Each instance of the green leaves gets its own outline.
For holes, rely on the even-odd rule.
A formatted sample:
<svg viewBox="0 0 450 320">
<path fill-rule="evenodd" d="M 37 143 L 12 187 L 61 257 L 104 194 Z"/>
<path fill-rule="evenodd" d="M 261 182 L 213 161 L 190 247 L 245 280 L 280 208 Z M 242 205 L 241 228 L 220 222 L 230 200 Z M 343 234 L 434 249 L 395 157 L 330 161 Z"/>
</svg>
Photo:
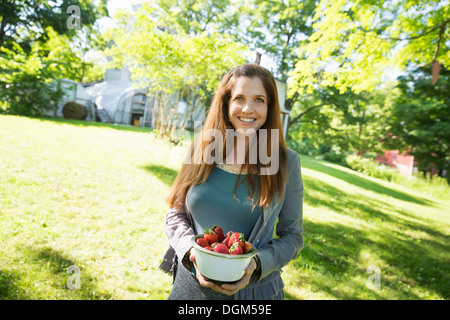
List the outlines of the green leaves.
<svg viewBox="0 0 450 320">
<path fill-rule="evenodd" d="M 236 33 L 241 40 L 254 50 L 268 56 L 276 62 L 274 69 L 275 76 L 286 82 L 289 71 L 293 69 L 294 64 L 297 60 L 297 52 L 301 47 L 304 39 L 310 35 L 311 29 L 309 22 L 315 7 L 315 1 L 310 0 L 306 1 L 260 0 L 253 0 L 240 5 L 237 10 L 239 16 L 235 19 L 239 20 Z"/>
<path fill-rule="evenodd" d="M 128 32 L 119 30 L 116 39 L 117 46 L 109 52 L 119 64 L 130 66 L 134 79 L 141 81 L 141 87 L 149 87 L 150 92 L 160 92 L 171 93 L 189 87 L 205 86 L 208 91 L 212 91 L 218 84 L 219 79 L 228 69 L 237 64 L 243 62 L 244 46 L 234 42 L 232 37 L 215 33 L 209 34 L 205 32 L 193 36 L 182 33 L 174 33 L 158 28 L 145 14 L 139 13 L 132 26 L 133 30 Z"/>
<path fill-rule="evenodd" d="M 123 25 L 116 30 L 115 41 L 116 45 L 108 51 L 117 65 L 128 67 L 132 73 L 132 78 L 139 87 L 148 89 L 149 93 L 158 98 L 158 121 L 160 133 L 172 136 L 177 122 L 187 118 L 192 111 L 202 103 L 206 103 L 218 86 L 222 77 L 228 70 L 237 65 L 245 62 L 246 47 L 238 42 L 231 36 L 211 30 L 199 32 L 195 26 L 190 25 L 188 33 L 184 27 L 182 20 L 177 20 L 182 24 L 175 24 L 166 28 L 166 24 L 160 25 L 154 21 L 155 13 L 162 22 L 160 15 L 165 12 L 170 22 L 170 1 L 165 7 L 157 9 L 144 5 L 142 9 L 132 16 L 120 16 Z M 189 111 L 183 115 L 178 114 L 177 105 L 183 99 L 189 107 Z M 206 11 L 202 10 L 202 14 L 209 16 Z M 183 12 L 184 8 L 177 8 Z"/>
<path fill-rule="evenodd" d="M 101 0 L 96 8 L 91 0 L 83 0 L 79 1 L 67 0 L 52 2 L 39 0 L 21 1 L 3 2 L 0 8 L 0 18 L 2 22 L 0 28 L 0 96 L 3 101 L 0 112 L 27 115 L 41 115 L 54 108 L 62 94 L 58 81 L 63 78 L 67 78 L 82 82 L 87 70 L 91 65 L 85 61 L 84 56 L 89 49 L 100 46 L 101 38 L 95 28 L 95 19 L 107 14 L 105 0 Z M 81 11 L 81 29 L 71 28 L 66 24 L 70 15 L 66 8 L 75 3 Z"/>
<path fill-rule="evenodd" d="M 25 115 L 42 115 L 48 110 L 52 110 L 55 106 L 57 100 L 61 97 L 62 93 L 58 85 L 57 80 L 63 78 L 57 69 L 58 63 L 51 57 L 41 55 L 42 46 L 37 43 L 33 44 L 31 51 L 28 55 L 17 43 L 14 43 L 12 49 L 0 48 L 0 98 L 3 102 L 0 111 L 2 113 Z"/>
<path fill-rule="evenodd" d="M 401 138 L 403 150 L 407 150 L 414 155 L 420 170 L 431 171 L 433 168 L 439 170 L 449 170 L 450 152 L 450 110 L 448 106 L 450 105 L 450 97 L 448 89 L 450 74 L 447 69 L 443 69 L 436 85 L 431 84 L 430 68 L 424 68 L 415 69 L 408 75 L 400 78 L 399 88 L 402 92 L 394 101 L 393 107 L 391 112 L 392 116 L 388 118 L 389 124 L 393 138 L 389 139 L 384 143 L 388 146 L 400 146 L 399 139 Z"/>
<path fill-rule="evenodd" d="M 290 97 L 297 93 L 312 92 L 314 85 L 335 86 L 342 92 L 352 90 L 357 93 L 364 91 L 372 91 L 378 87 L 386 73 L 395 70 L 403 70 L 411 64 L 420 65 L 430 65 L 435 59 L 446 67 L 450 66 L 448 43 L 449 8 L 444 6 L 442 2 L 434 0 L 414 1 L 361 1 L 349 2 L 342 0 L 330 2 L 323 0 L 318 5 L 313 20 L 314 33 L 308 38 L 306 45 L 302 46 L 299 52 L 299 59 L 290 75 Z M 440 28 L 447 28 L 445 32 L 439 35 Z"/>
</svg>

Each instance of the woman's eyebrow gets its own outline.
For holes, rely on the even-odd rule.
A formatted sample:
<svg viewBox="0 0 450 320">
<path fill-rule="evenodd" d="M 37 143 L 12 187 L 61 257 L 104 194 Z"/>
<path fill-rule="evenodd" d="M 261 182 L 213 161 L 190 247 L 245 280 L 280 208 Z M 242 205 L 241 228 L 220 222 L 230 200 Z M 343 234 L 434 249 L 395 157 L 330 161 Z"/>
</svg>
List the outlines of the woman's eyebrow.
<svg viewBox="0 0 450 320">
<path fill-rule="evenodd" d="M 245 92 L 236 92 L 232 95 L 235 96 L 246 96 Z M 253 97 L 263 97 L 267 99 L 267 97 L 265 95 L 261 94 L 255 94 L 257 95 L 253 95 Z"/>
</svg>

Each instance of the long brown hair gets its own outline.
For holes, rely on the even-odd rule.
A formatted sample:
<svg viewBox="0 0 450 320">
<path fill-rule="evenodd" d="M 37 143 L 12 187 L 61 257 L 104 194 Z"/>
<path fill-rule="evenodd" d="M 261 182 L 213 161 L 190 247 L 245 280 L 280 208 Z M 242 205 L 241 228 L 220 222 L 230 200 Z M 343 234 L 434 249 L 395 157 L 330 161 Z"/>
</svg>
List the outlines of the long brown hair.
<svg viewBox="0 0 450 320">
<path fill-rule="evenodd" d="M 241 174 L 245 166 L 247 170 L 247 189 L 251 188 L 251 199 L 256 195 L 252 175 L 256 173 L 259 178 L 259 192 L 258 198 L 254 205 L 268 208 L 278 191 L 280 202 L 284 189 L 284 180 L 287 176 L 286 146 L 282 128 L 276 83 L 272 74 L 266 69 L 256 64 L 245 64 L 234 68 L 224 76 L 220 85 L 213 99 L 200 135 L 195 139 L 200 139 L 200 143 L 192 143 L 189 154 L 173 184 L 167 200 L 170 207 L 182 211 L 186 211 L 185 204 L 186 196 L 189 188 L 205 182 L 215 165 L 201 161 L 201 163 L 195 161 L 196 157 L 203 155 L 205 151 L 211 145 L 210 141 L 202 141 L 202 134 L 210 129 L 216 129 L 220 131 L 224 140 L 222 154 L 225 154 L 226 146 L 226 129 L 234 129 L 228 117 L 229 103 L 238 78 L 243 77 L 251 78 L 256 77 L 260 78 L 266 91 L 268 100 L 267 118 L 261 129 L 267 129 L 267 150 L 270 154 L 271 146 L 271 129 L 278 129 L 278 141 L 279 169 L 274 175 L 260 175 L 260 169 L 265 166 L 258 160 L 256 164 L 250 164 L 248 153 L 245 158 L 245 165 L 241 167 Z M 239 182 L 238 178 L 233 195 Z"/>
</svg>

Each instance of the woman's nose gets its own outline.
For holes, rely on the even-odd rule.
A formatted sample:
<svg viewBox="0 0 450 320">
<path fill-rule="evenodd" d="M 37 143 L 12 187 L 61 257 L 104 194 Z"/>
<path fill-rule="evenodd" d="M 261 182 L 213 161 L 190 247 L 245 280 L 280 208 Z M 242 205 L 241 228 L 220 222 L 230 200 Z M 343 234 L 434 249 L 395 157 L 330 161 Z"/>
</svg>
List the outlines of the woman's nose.
<svg viewBox="0 0 450 320">
<path fill-rule="evenodd" d="M 251 105 L 251 102 L 247 102 L 247 104 L 246 102 L 242 109 L 242 112 L 246 113 L 250 113 L 254 110 L 253 109 Z"/>
</svg>

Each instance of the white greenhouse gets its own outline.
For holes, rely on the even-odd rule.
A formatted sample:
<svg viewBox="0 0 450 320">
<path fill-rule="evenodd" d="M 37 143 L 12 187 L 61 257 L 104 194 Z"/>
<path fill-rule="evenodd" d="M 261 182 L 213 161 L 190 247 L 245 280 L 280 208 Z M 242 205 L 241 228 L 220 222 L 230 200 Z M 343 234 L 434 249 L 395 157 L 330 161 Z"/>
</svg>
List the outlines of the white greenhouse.
<svg viewBox="0 0 450 320">
<path fill-rule="evenodd" d="M 153 127 L 153 112 L 154 98 L 148 96 L 145 89 L 136 89 L 133 85 L 130 72 L 126 69 L 107 69 L 105 73 L 104 81 L 89 85 L 84 86 L 74 81 L 66 79 L 62 80 L 61 85 L 65 93 L 58 105 L 56 113 L 52 112 L 52 115 L 68 118 L 146 127 Z M 281 113 L 281 119 L 285 136 L 286 134 L 289 115 L 290 111 L 285 109 L 286 94 L 286 83 L 276 80 Z M 207 109 L 207 105 L 200 105 L 194 112 L 188 121 L 186 128 L 193 129 L 194 125 L 194 121 L 204 121 Z M 181 116 L 193 106 L 188 106 L 183 99 L 178 104 L 177 111 Z"/>
<path fill-rule="evenodd" d="M 102 122 L 110 122 L 124 124 L 146 126 L 151 126 L 152 109 L 150 104 L 151 100 L 147 99 L 146 91 L 142 89 L 135 89 L 131 80 L 129 71 L 125 69 L 107 69 L 104 81 L 86 88 L 93 100 L 97 109 L 98 118 Z"/>
</svg>

